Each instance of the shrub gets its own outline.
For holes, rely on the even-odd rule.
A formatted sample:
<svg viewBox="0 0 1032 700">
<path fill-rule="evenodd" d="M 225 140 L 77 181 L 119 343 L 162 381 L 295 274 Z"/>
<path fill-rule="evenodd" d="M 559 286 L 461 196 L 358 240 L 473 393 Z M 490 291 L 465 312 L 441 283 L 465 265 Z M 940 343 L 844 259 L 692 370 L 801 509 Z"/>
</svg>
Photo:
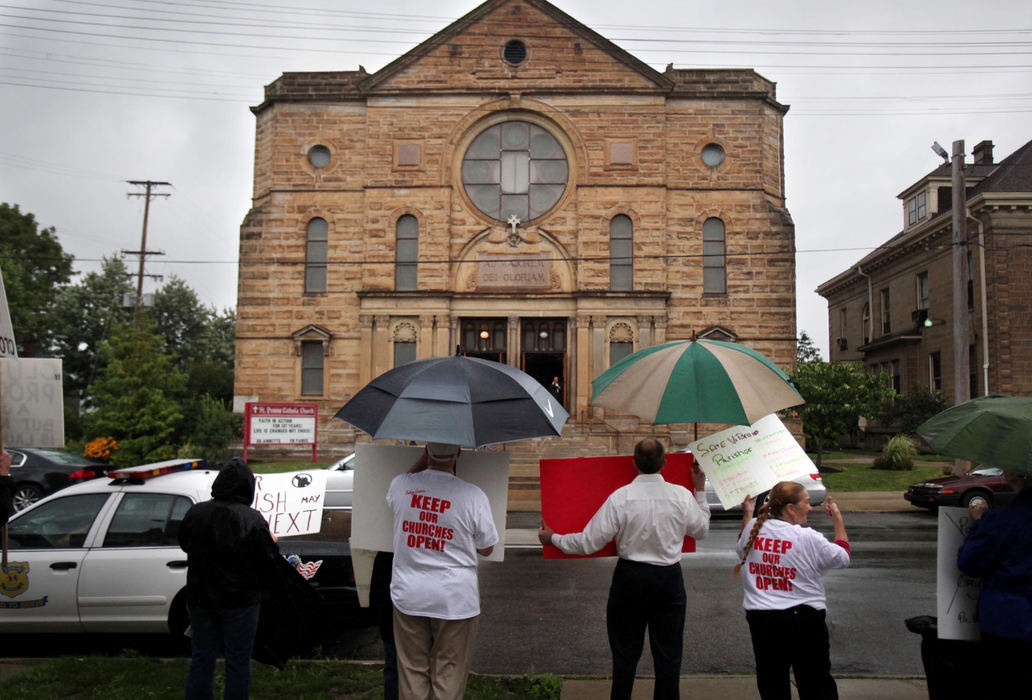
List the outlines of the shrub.
<svg viewBox="0 0 1032 700">
<path fill-rule="evenodd" d="M 900 434 L 893 437 L 887 442 L 881 454 L 876 457 L 872 466 L 876 469 L 895 470 L 905 471 L 913 469 L 914 459 L 917 455 L 917 451 L 913 442 L 908 436 Z"/>
<path fill-rule="evenodd" d="M 99 437 L 87 443 L 84 448 L 83 453 L 85 457 L 102 461 L 109 461 L 113 453 L 119 449 L 119 444 L 114 438 L 110 436 Z"/>
</svg>

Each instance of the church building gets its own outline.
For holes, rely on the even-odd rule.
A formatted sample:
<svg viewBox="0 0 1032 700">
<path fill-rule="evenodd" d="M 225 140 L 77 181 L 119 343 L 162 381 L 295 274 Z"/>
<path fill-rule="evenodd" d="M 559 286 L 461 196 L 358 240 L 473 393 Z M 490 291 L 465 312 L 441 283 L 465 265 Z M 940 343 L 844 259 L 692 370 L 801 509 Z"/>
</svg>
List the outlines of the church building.
<svg viewBox="0 0 1032 700">
<path fill-rule="evenodd" d="M 381 69 L 285 73 L 267 87 L 256 114 L 253 205 L 241 227 L 235 391 L 238 408 L 246 401 L 308 401 L 318 404 L 320 452 L 343 452 L 367 437 L 330 416 L 373 377 L 410 360 L 460 353 L 518 366 L 547 386 L 558 377 L 561 399 L 571 415 L 563 440 L 530 441 L 527 478 L 534 478 L 538 455 L 626 453 L 643 434 L 688 440 L 688 427 L 649 426 L 589 405 L 592 379 L 634 350 L 696 335 L 743 343 L 790 370 L 795 359 L 795 229 L 785 203 L 783 119 L 789 107 L 778 102 L 774 83 L 749 69 L 654 69 L 544 0 L 489 0 Z"/>
</svg>

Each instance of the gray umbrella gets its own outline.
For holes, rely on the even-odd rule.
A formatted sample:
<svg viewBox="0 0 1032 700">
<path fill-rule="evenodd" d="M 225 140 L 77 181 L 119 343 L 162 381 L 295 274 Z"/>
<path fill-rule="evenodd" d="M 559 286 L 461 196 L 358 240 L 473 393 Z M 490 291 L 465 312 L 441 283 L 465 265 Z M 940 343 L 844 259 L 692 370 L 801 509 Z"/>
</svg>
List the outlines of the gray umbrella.
<svg viewBox="0 0 1032 700">
<path fill-rule="evenodd" d="M 559 436 L 569 415 L 544 386 L 521 370 L 496 362 L 460 356 L 449 356 L 416 361 L 395 368 L 374 379 L 346 403 L 334 416 L 379 439 L 392 439 L 440 442 L 475 447 L 531 438 Z"/>
</svg>

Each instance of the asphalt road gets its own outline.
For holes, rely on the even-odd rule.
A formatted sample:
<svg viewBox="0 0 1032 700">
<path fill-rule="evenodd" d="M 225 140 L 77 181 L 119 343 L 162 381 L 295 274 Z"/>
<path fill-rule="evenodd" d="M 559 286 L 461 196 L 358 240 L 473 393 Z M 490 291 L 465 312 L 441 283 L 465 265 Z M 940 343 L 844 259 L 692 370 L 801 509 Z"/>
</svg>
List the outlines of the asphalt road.
<svg viewBox="0 0 1032 700">
<path fill-rule="evenodd" d="M 612 559 L 543 561 L 539 548 L 507 549 L 505 562 L 481 564 L 482 619 L 473 668 L 482 673 L 554 672 L 568 674 L 607 674 L 611 668 L 603 614 L 613 565 Z M 905 629 L 905 618 L 935 612 L 936 517 L 917 511 L 897 513 L 848 513 L 846 523 L 852 547 L 852 567 L 827 574 L 828 616 L 832 629 L 832 661 L 835 674 L 923 675 L 918 636 Z M 748 629 L 741 606 L 741 583 L 731 575 L 736 560 L 733 551 L 739 526 L 737 519 L 714 519 L 708 539 L 698 543 L 697 552 L 682 559 L 689 597 L 683 674 L 751 673 L 753 669 Z M 829 536 L 832 531 L 828 518 L 814 513 L 810 523 Z M 651 659 L 646 651 L 638 673 L 651 673 Z"/>
<path fill-rule="evenodd" d="M 519 674 L 528 672 L 570 674 L 609 674 L 610 668 L 604 610 L 614 560 L 608 559 L 544 561 L 538 546 L 508 547 L 504 563 L 482 562 L 480 576 L 483 611 L 473 669 L 480 673 Z M 906 617 L 935 614 L 936 517 L 918 510 L 892 513 L 846 513 L 846 524 L 852 547 L 852 567 L 829 573 L 827 580 L 833 671 L 836 675 L 923 675 L 918 636 L 904 628 Z M 732 577 L 739 520 L 714 518 L 709 538 L 698 543 L 698 551 L 682 560 L 689 597 L 683 674 L 748 674 L 753 672 L 749 635 L 741 605 L 741 583 Z M 0 656 L 48 656 L 73 653 L 116 653 L 129 647 L 145 654 L 166 655 L 185 652 L 151 637 L 117 637 L 110 635 L 33 635 L 34 641 L 20 635 L 0 636 Z M 382 660 L 382 648 L 374 628 L 343 633 L 337 646 L 323 650 L 345 658 Z M 510 515 L 509 527 L 530 527 L 537 522 L 531 514 Z M 826 516 L 814 512 L 810 524 L 830 536 L 832 529 Z M 647 649 L 638 670 L 641 675 L 653 672 Z"/>
</svg>

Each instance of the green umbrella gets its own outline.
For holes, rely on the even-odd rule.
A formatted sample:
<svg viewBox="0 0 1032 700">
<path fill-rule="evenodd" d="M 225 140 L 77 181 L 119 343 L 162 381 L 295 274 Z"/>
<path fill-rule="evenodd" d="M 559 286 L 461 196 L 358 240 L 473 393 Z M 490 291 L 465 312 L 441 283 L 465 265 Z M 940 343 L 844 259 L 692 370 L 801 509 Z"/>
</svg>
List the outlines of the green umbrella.
<svg viewBox="0 0 1032 700">
<path fill-rule="evenodd" d="M 934 449 L 941 454 L 1001 468 L 1008 471 L 1032 476 L 1032 397 L 987 396 L 974 399 L 954 406 L 932 417 L 919 426 L 916 431 Z"/>
<path fill-rule="evenodd" d="M 788 376 L 770 360 L 755 350 L 735 343 L 707 340 L 682 340 L 643 349 L 623 359 L 593 381 L 592 404 L 636 415 L 652 424 L 687 423 L 724 423 L 734 425 L 747 425 L 778 410 L 806 402 L 792 385 Z"/>
</svg>

